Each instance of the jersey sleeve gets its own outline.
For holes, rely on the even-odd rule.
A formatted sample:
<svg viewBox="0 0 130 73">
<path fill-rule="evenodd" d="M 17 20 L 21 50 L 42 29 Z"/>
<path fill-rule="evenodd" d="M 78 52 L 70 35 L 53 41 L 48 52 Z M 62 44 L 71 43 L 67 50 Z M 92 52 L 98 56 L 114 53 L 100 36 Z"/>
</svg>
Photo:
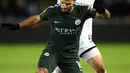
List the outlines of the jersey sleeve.
<svg viewBox="0 0 130 73">
<path fill-rule="evenodd" d="M 85 3 L 92 7 L 93 7 L 94 1 L 96 0 L 76 0 L 76 2 L 81 3 Z"/>
<path fill-rule="evenodd" d="M 57 0 L 57 4 L 60 4 L 60 0 Z"/>
<path fill-rule="evenodd" d="M 40 19 L 43 20 L 48 20 L 50 13 L 50 12 L 49 8 L 46 8 L 40 15 Z"/>
<path fill-rule="evenodd" d="M 90 18 L 95 18 L 96 14 L 96 10 L 93 8 L 89 6 L 85 6 L 83 10 L 85 11 L 83 11 L 85 15 L 86 20 L 87 19 Z"/>
</svg>

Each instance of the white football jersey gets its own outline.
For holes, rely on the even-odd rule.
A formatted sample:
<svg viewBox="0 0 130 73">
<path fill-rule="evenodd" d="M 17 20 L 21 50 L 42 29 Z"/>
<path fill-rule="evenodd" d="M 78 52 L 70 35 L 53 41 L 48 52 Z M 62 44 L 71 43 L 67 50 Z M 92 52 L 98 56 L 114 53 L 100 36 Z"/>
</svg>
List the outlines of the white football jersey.
<svg viewBox="0 0 130 73">
<path fill-rule="evenodd" d="M 84 22 L 84 24 L 80 37 L 79 50 L 79 55 L 88 49 L 96 45 L 94 43 L 92 40 L 92 18 L 90 18 L 88 19 Z M 76 0 L 76 2 L 81 3 L 85 3 L 92 7 L 93 7 L 94 1 L 96 0 Z"/>
<path fill-rule="evenodd" d="M 93 6 L 93 4 L 95 0 L 76 0 L 76 2 L 81 3 L 85 3 L 91 5 L 89 6 Z M 60 0 L 58 0 L 57 3 L 60 3 Z"/>
<path fill-rule="evenodd" d="M 95 0 L 76 0 L 76 2 L 81 3 L 85 3 L 91 6 L 92 8 L 93 6 L 93 4 Z"/>
</svg>

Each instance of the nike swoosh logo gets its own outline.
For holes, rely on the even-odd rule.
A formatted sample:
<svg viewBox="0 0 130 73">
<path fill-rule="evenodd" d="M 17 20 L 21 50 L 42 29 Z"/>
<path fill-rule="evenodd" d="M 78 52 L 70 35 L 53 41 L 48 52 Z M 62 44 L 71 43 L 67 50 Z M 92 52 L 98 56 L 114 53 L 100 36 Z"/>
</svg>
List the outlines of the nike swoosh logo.
<svg viewBox="0 0 130 73">
<path fill-rule="evenodd" d="M 54 21 L 54 23 L 61 23 L 61 21 Z"/>
</svg>

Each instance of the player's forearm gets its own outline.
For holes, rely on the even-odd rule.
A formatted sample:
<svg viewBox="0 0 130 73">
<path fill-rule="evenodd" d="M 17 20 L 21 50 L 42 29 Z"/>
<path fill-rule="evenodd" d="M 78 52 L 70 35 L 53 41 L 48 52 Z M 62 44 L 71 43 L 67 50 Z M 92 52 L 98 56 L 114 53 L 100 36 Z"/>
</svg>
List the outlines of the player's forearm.
<svg viewBox="0 0 130 73">
<path fill-rule="evenodd" d="M 20 27 L 21 28 L 31 26 L 36 24 L 40 22 L 40 16 L 39 15 L 35 15 L 33 16 L 32 16 L 29 18 L 19 23 Z"/>
<path fill-rule="evenodd" d="M 109 19 L 110 18 L 110 14 L 108 10 L 106 8 L 105 10 L 104 4 L 104 0 L 95 0 L 93 8 L 94 7 L 95 8 L 97 13 L 96 14 L 97 19 L 98 18 Z"/>
<path fill-rule="evenodd" d="M 106 9 L 105 8 L 105 13 L 103 13 L 104 19 L 110 19 L 110 14 L 108 10 Z"/>
<path fill-rule="evenodd" d="M 7 27 L 11 30 L 18 30 L 24 27 L 30 26 L 36 24 L 40 22 L 41 20 L 39 15 L 34 15 L 36 16 L 33 16 L 19 23 L 14 24 L 12 23 L 2 23 L 1 26 L 3 27 Z"/>
<path fill-rule="evenodd" d="M 100 14 L 97 12 L 96 14 L 96 18 L 105 19 L 110 19 L 110 14 L 108 10 L 106 9 L 105 8 L 105 12 Z"/>
</svg>

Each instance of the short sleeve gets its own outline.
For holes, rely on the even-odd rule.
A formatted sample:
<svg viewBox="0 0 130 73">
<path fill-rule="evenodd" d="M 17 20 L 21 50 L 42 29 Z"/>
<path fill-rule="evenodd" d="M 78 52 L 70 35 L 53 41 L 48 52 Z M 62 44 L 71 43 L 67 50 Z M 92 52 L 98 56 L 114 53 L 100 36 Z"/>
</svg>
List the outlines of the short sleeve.
<svg viewBox="0 0 130 73">
<path fill-rule="evenodd" d="M 60 0 L 57 0 L 57 4 L 60 4 Z"/>
<path fill-rule="evenodd" d="M 89 6 L 83 7 L 86 9 L 82 9 L 86 11 L 84 11 L 85 13 L 85 17 L 86 19 L 91 18 L 95 18 L 96 14 L 96 9 L 93 8 Z"/>
<path fill-rule="evenodd" d="M 46 8 L 40 15 L 40 19 L 43 20 L 48 20 L 50 13 L 50 12 L 49 8 Z"/>
</svg>

